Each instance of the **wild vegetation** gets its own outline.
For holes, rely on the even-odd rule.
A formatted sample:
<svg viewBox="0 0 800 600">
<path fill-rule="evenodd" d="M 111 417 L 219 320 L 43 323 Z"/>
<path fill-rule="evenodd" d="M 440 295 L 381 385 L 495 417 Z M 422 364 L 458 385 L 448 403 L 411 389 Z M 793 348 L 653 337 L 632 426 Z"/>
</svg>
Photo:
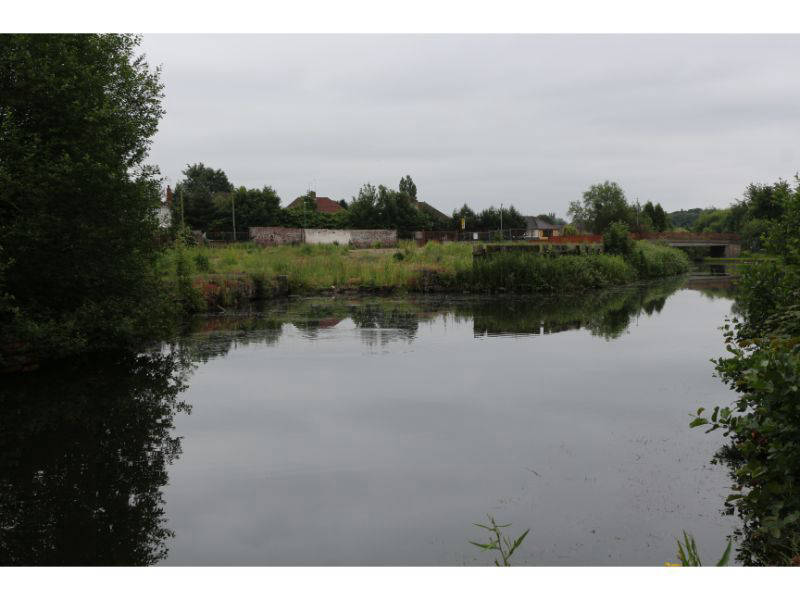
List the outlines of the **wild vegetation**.
<svg viewBox="0 0 800 600">
<path fill-rule="evenodd" d="M 474 525 L 489 532 L 489 541 L 485 543 L 470 541 L 471 544 L 482 549 L 484 551 L 492 551 L 496 553 L 498 557 L 494 561 L 495 566 L 511 566 L 510 560 L 514 553 L 520 546 L 531 529 L 526 529 L 522 534 L 514 539 L 510 539 L 503 534 L 502 530 L 511 526 L 511 524 L 497 524 L 493 516 L 488 515 L 488 524 L 481 524 L 475 523 Z"/>
<path fill-rule="evenodd" d="M 241 274 L 270 280 L 279 276 L 286 277 L 290 289 L 296 293 L 323 291 L 332 288 L 349 289 L 417 289 L 422 285 L 421 278 L 425 273 L 437 273 L 445 279 L 470 270 L 472 262 L 471 246 L 464 244 L 442 244 L 432 243 L 419 248 L 412 242 L 402 242 L 399 248 L 358 250 L 338 245 L 314 245 L 284 246 L 263 248 L 251 243 L 231 245 L 223 248 L 189 247 L 184 250 L 195 276 Z M 159 264 L 162 275 L 166 278 L 175 272 L 179 255 L 175 249 L 164 253 Z"/>
<path fill-rule="evenodd" d="M 787 193 L 783 185 L 779 197 L 780 207 L 774 207 L 773 215 L 780 214 L 762 238 L 766 250 L 779 260 L 755 262 L 742 267 L 737 296 L 738 316 L 725 324 L 724 333 L 728 355 L 715 361 L 718 377 L 740 395 L 732 406 L 715 407 L 711 413 L 699 408 L 691 423 L 692 427 L 708 426 L 707 432 L 721 429 L 727 441 L 715 459 L 728 466 L 734 483 L 732 494 L 727 497 L 726 507 L 740 516 L 738 559 L 745 565 L 783 565 L 800 563 L 800 400 L 800 185 Z"/>
<path fill-rule="evenodd" d="M 159 202 L 158 171 L 144 162 L 163 111 L 161 75 L 135 53 L 139 38 L 128 35 L 4 35 L 0 50 L 0 320 L 0 363 L 9 340 L 23 340 L 28 346 L 45 350 L 49 356 L 136 344 L 160 335 L 174 320 L 173 304 L 154 268 L 158 252 L 155 212 Z"/>
<path fill-rule="evenodd" d="M 332 291 L 393 292 L 503 292 L 552 293 L 601 288 L 631 283 L 639 279 L 673 276 L 688 271 L 689 261 L 681 251 L 648 242 L 633 242 L 629 255 L 544 256 L 521 252 L 504 252 L 473 261 L 471 244 L 431 243 L 421 247 L 411 242 L 401 242 L 399 248 L 359 250 L 337 245 L 305 245 L 262 248 L 251 243 L 230 245 L 222 248 L 177 245 L 161 256 L 158 269 L 166 282 L 174 281 L 178 296 L 186 312 L 199 309 L 197 290 L 209 308 L 228 306 L 248 297 L 269 297 L 280 277 L 285 281 L 282 293 L 314 293 Z M 243 281 L 252 288 L 246 293 L 238 291 Z M 216 297 L 228 287 L 230 298 Z"/>
<path fill-rule="evenodd" d="M 526 292 L 540 291 L 544 292 L 575 291 L 585 289 L 594 289 L 631 283 L 637 280 L 672 276 L 689 271 L 690 262 L 684 253 L 674 248 L 645 241 L 633 241 L 626 238 L 630 244 L 624 253 L 576 256 L 568 255 L 552 257 L 524 252 L 501 252 L 481 260 L 476 260 L 472 270 L 472 284 L 474 289 L 489 292 L 500 290 Z"/>
</svg>

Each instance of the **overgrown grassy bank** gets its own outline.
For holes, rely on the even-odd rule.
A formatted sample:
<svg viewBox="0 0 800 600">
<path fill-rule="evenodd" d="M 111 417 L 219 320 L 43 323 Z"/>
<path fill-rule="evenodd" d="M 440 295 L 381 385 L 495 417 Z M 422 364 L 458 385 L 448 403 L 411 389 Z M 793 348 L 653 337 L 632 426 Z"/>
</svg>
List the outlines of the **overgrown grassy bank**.
<svg viewBox="0 0 800 600">
<path fill-rule="evenodd" d="M 636 242 L 629 255 L 580 255 L 546 256 L 524 252 L 501 252 L 473 261 L 471 244 L 431 243 L 419 248 L 413 242 L 402 242 L 398 248 L 359 250 L 333 245 L 310 245 L 264 248 L 251 244 L 239 244 L 221 248 L 192 247 L 168 250 L 161 258 L 159 269 L 164 279 L 177 279 L 182 298 L 188 295 L 187 285 L 195 290 L 196 297 L 183 301 L 188 311 L 234 306 L 251 299 L 267 298 L 289 294 L 309 294 L 329 291 L 376 293 L 406 292 L 549 293 L 601 288 L 631 283 L 637 280 L 671 276 L 687 271 L 691 263 L 680 250 L 645 242 Z"/>
<path fill-rule="evenodd" d="M 435 271 L 446 277 L 469 271 L 472 265 L 471 246 L 464 244 L 429 244 L 419 249 L 413 242 L 402 242 L 398 248 L 359 250 L 333 245 L 305 245 L 262 248 L 252 244 L 238 244 L 220 248 L 191 247 L 184 249 L 194 276 L 245 274 L 268 280 L 281 276 L 286 277 L 290 290 L 299 293 L 321 291 L 334 287 L 340 289 L 417 289 L 420 273 Z M 160 269 L 165 278 L 175 273 L 177 253 L 170 249 L 162 258 Z"/>
<path fill-rule="evenodd" d="M 470 278 L 471 289 L 486 292 L 503 291 L 526 292 L 544 292 L 573 291 L 584 289 L 595 289 L 631 283 L 637 280 L 672 276 L 689 271 L 690 262 L 685 253 L 670 247 L 643 241 L 634 242 L 631 252 L 624 256 L 610 254 L 548 257 L 524 252 L 503 252 L 475 261 Z"/>
</svg>

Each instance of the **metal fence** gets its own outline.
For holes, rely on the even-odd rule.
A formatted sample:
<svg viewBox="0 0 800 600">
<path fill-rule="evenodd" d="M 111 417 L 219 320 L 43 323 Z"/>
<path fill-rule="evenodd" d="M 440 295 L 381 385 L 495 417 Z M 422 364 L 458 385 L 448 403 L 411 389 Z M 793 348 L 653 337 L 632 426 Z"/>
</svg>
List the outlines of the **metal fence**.
<svg viewBox="0 0 800 600">
<path fill-rule="evenodd" d="M 441 242 L 469 242 L 478 243 L 524 241 L 556 241 L 561 239 L 558 235 L 548 238 L 534 237 L 532 231 L 525 229 L 499 229 L 486 231 L 465 231 L 461 230 L 447 231 L 421 231 L 415 232 L 415 239 L 419 245 L 423 245 L 430 241 Z"/>
</svg>

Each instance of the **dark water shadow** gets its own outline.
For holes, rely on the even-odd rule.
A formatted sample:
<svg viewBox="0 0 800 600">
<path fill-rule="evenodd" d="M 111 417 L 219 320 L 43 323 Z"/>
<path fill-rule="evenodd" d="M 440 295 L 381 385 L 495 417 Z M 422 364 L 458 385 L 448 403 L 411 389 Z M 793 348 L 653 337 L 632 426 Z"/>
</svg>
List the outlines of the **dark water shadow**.
<svg viewBox="0 0 800 600">
<path fill-rule="evenodd" d="M 0 562 L 4 565 L 150 565 L 167 557 L 166 542 L 172 534 L 166 522 L 161 489 L 167 482 L 167 466 L 181 455 L 181 443 L 172 430 L 175 413 L 189 408 L 177 401 L 178 394 L 185 386 L 187 367 L 174 351 L 140 356 L 87 356 L 29 374 L 5 376 L 0 391 Z"/>
</svg>

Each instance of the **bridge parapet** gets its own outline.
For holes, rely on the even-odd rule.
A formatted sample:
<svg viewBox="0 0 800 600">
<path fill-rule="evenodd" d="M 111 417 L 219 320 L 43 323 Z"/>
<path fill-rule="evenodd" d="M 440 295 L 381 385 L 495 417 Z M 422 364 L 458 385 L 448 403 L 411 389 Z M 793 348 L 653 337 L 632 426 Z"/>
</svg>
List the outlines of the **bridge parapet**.
<svg viewBox="0 0 800 600">
<path fill-rule="evenodd" d="M 650 232 L 646 233 L 636 233 L 631 235 L 635 239 L 658 240 L 680 242 L 707 242 L 724 244 L 725 243 L 740 243 L 740 238 L 739 234 L 726 232 L 707 232 L 702 233 L 690 232 Z"/>
</svg>

